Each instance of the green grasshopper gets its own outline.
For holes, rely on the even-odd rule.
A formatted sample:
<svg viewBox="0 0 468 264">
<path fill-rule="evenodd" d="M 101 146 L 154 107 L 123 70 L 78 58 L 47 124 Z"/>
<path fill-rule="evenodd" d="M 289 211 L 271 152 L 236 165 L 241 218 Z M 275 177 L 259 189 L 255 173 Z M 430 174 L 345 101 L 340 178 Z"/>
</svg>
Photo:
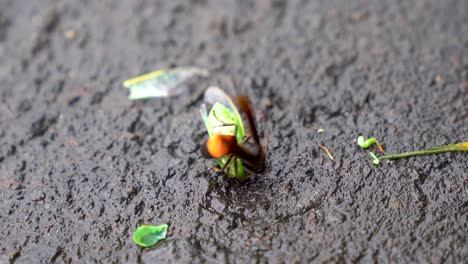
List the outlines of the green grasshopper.
<svg viewBox="0 0 468 264">
<path fill-rule="evenodd" d="M 201 145 L 201 153 L 206 158 L 212 158 L 216 159 L 221 171 L 234 178 L 241 180 L 247 179 L 251 174 L 262 173 L 265 169 L 265 163 L 266 155 L 260 143 L 253 115 L 253 110 L 249 98 L 245 96 L 239 96 L 235 97 L 235 101 L 240 110 L 247 118 L 251 135 L 247 135 L 245 129 L 240 113 L 233 100 L 223 91 L 217 87 L 209 87 L 205 92 L 204 99 L 205 103 L 201 106 L 200 111 L 202 119 L 210 137 Z M 207 104 L 210 108 L 209 113 L 207 110 Z"/>
</svg>

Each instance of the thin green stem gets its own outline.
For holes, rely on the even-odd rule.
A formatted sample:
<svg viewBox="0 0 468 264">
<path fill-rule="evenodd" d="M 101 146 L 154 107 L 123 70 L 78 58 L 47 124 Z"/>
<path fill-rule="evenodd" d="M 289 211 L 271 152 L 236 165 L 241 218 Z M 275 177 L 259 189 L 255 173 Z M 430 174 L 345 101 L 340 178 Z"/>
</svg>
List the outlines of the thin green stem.
<svg viewBox="0 0 468 264">
<path fill-rule="evenodd" d="M 386 155 L 379 157 L 380 160 L 385 159 L 397 159 L 411 157 L 415 156 L 428 155 L 442 153 L 446 152 L 463 151 L 468 151 L 468 142 L 463 142 L 461 143 L 453 144 L 442 146 L 435 147 L 425 150 L 420 151 L 408 152 L 398 154 Z"/>
</svg>

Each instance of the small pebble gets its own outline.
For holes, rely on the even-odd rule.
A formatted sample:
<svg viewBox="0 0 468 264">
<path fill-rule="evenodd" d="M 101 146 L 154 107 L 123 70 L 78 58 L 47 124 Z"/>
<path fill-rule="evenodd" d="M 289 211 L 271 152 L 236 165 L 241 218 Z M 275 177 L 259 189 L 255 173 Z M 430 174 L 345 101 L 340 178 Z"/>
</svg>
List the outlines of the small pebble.
<svg viewBox="0 0 468 264">
<path fill-rule="evenodd" d="M 338 224 L 342 223 L 346 220 L 346 216 L 342 213 L 336 210 L 332 210 L 328 215 L 327 219 L 330 224 Z"/>
<path fill-rule="evenodd" d="M 30 194 L 30 196 L 29 194 L 31 200 L 34 201 L 44 200 L 45 198 L 45 193 L 39 190 L 33 190 Z"/>
<path fill-rule="evenodd" d="M 67 30 L 65 33 L 65 37 L 68 39 L 74 39 L 76 36 L 76 32 L 72 30 Z"/>
<path fill-rule="evenodd" d="M 272 100 L 268 98 L 264 98 L 262 99 L 261 100 L 261 105 L 266 108 L 268 108 L 272 106 L 273 104 Z"/>
<path fill-rule="evenodd" d="M 23 186 L 19 183 L 15 183 L 17 182 L 13 183 L 10 185 L 10 189 L 15 190 L 19 190 L 23 188 Z"/>
</svg>

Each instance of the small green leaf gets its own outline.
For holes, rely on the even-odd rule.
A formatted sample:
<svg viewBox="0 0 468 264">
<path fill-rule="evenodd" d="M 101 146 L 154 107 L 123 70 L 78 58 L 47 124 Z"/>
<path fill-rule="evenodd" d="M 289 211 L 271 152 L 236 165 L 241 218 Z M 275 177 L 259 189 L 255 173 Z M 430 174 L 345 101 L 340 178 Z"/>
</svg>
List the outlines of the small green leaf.
<svg viewBox="0 0 468 264">
<path fill-rule="evenodd" d="M 163 224 L 158 226 L 148 225 L 143 225 L 137 228 L 135 232 L 133 234 L 133 241 L 138 245 L 142 247 L 150 247 L 154 245 L 159 241 L 166 238 L 167 230 L 168 226 L 167 224 Z"/>
<path fill-rule="evenodd" d="M 378 165 L 380 164 L 380 160 L 373 152 L 369 152 L 370 155 L 373 159 L 373 163 L 374 165 Z"/>
<path fill-rule="evenodd" d="M 357 140 L 357 143 L 361 148 L 366 149 L 375 144 L 377 145 L 378 149 L 381 153 L 384 153 L 384 149 L 383 148 L 379 142 L 375 137 L 372 137 L 366 140 L 365 140 L 364 136 L 359 136 Z"/>
<path fill-rule="evenodd" d="M 373 137 L 366 140 L 365 140 L 364 136 L 359 136 L 357 140 L 357 144 L 362 148 L 367 148 L 374 144 L 375 144 L 376 140 L 377 139 Z"/>
</svg>

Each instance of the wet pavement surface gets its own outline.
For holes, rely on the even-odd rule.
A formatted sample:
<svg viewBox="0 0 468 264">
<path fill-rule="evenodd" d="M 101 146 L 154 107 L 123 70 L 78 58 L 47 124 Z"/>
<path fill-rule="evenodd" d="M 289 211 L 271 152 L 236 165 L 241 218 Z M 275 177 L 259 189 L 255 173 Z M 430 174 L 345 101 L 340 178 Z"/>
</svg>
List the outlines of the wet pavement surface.
<svg viewBox="0 0 468 264">
<path fill-rule="evenodd" d="M 468 259 L 467 230 L 468 182 L 466 153 L 453 153 L 413 158 L 373 165 L 367 151 L 357 148 L 355 141 L 358 134 L 378 137 L 388 153 L 397 153 L 467 140 L 468 108 L 468 2 L 464 0 L 380 1 L 376 0 L 288 1 L 273 0 L 255 1 L 200 0 L 156 1 L 26 1 L 0 0 L 0 242 L 0 263 L 103 262 L 142 263 L 189 262 L 227 263 L 360 262 L 403 262 L 460 263 Z M 262 141 L 267 137 L 268 152 L 266 172 L 241 183 L 209 170 L 216 163 L 202 158 L 198 149 L 207 135 L 198 113 L 204 87 L 221 83 L 230 76 L 239 84 L 239 91 L 253 100 Z M 146 72 L 185 64 L 210 69 L 211 78 L 200 81 L 180 97 L 129 102 L 121 81 Z M 132 242 L 132 232 L 143 223 L 169 224 L 168 238 L 149 249 L 141 249 Z M 318 144 L 329 148 L 336 160 L 330 161 Z"/>
</svg>

